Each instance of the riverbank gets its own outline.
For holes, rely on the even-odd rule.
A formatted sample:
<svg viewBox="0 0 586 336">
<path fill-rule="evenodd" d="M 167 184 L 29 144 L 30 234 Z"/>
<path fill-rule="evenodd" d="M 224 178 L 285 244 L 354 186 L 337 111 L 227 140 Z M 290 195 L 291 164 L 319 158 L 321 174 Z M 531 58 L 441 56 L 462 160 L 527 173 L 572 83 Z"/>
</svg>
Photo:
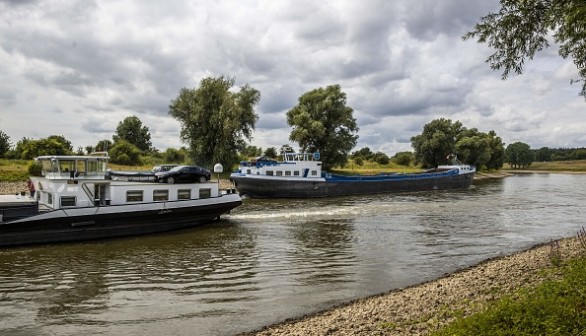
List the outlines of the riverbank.
<svg viewBox="0 0 586 336">
<path fill-rule="evenodd" d="M 485 261 L 473 266 L 430 282 L 403 289 L 396 290 L 383 294 L 357 300 L 342 306 L 307 316 L 266 327 L 259 331 L 241 334 L 240 336 L 299 335 L 426 335 L 442 326 L 450 323 L 458 316 L 467 316 L 480 311 L 485 304 L 524 287 L 533 287 L 553 276 L 551 272 L 543 272 L 552 268 L 558 261 L 574 258 L 584 251 L 576 237 L 559 240 L 555 243 L 540 245 L 522 252 Z"/>
</svg>

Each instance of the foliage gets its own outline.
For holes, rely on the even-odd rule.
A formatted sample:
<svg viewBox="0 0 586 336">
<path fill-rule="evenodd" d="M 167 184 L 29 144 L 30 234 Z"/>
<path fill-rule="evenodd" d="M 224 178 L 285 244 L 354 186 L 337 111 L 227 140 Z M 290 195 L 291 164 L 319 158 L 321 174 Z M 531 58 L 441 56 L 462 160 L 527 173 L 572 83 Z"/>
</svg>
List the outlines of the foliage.
<svg viewBox="0 0 586 336">
<path fill-rule="evenodd" d="M 42 155 L 68 155 L 72 154 L 72 146 L 70 141 L 59 135 L 51 135 L 51 136 L 37 140 L 23 138 L 17 142 L 15 150 L 15 158 L 29 160 Z"/>
<path fill-rule="evenodd" d="M 414 154 L 411 152 L 405 151 L 407 152 L 399 152 L 394 155 L 391 159 L 394 163 L 399 164 L 397 165 L 409 166 L 414 159 Z"/>
<path fill-rule="evenodd" d="M 415 159 L 417 163 L 421 163 L 425 167 L 430 168 L 442 164 L 448 163 L 448 155 L 452 154 L 456 154 L 461 161 L 475 166 L 480 170 L 483 166 L 489 169 L 500 169 L 504 161 L 504 144 L 492 129 L 489 133 L 480 132 L 476 128 L 466 129 L 459 121 L 453 122 L 449 119 L 440 118 L 432 121 L 424 126 L 423 134 L 411 138 L 413 148 L 415 149 Z"/>
<path fill-rule="evenodd" d="M 113 145 L 112 141 L 108 140 L 109 139 L 105 139 L 99 141 L 94 148 L 96 152 L 106 152 L 110 150 L 110 147 L 111 149 Z"/>
<path fill-rule="evenodd" d="M 299 97 L 297 105 L 287 112 L 287 123 L 293 127 L 289 139 L 298 143 L 302 152 L 320 152 L 324 171 L 336 166 L 345 166 L 349 152 L 356 144 L 358 137 L 357 133 L 359 129 L 353 116 L 353 109 L 346 105 L 346 95 L 341 90 L 340 85 L 331 85 L 324 88 L 319 88 L 308 92 Z"/>
<path fill-rule="evenodd" d="M 577 68 L 583 84 L 580 94 L 586 98 L 586 26 L 583 21 L 586 16 L 586 5 L 583 0 L 531 0 L 527 1 L 507 0 L 501 0 L 501 10 L 497 13 L 490 13 L 486 16 L 482 17 L 480 23 L 476 24 L 474 30 L 463 36 L 464 40 L 476 38 L 479 43 L 486 43 L 490 47 L 494 48 L 495 52 L 487 58 L 487 62 L 493 70 L 503 70 L 502 78 L 506 79 L 511 73 L 522 74 L 525 59 L 533 59 L 537 52 L 549 47 L 548 37 L 552 36 L 554 41 L 559 47 L 559 53 L 563 58 L 572 57 Z"/>
<path fill-rule="evenodd" d="M 116 129 L 116 133 L 113 137 L 114 144 L 121 140 L 124 140 L 131 144 L 132 144 L 142 151 L 148 151 L 151 146 L 151 135 L 147 126 L 143 126 L 139 118 L 135 116 L 128 116 L 123 121 L 119 122 Z"/>
<path fill-rule="evenodd" d="M 524 169 L 530 167 L 534 160 L 534 156 L 528 144 L 520 142 L 515 142 L 515 143 L 508 145 L 505 151 L 506 155 L 506 161 L 511 167 L 516 168 L 520 168 Z"/>
<path fill-rule="evenodd" d="M 269 147 L 264 151 L 263 155 L 268 157 L 271 158 L 277 158 L 277 151 L 275 147 Z"/>
<path fill-rule="evenodd" d="M 372 160 L 374 155 L 374 154 L 370 149 L 369 147 L 364 147 L 360 149 L 360 150 L 352 152 L 351 157 L 353 159 L 355 159 L 359 157 L 363 159 L 364 160 Z"/>
<path fill-rule="evenodd" d="M 361 166 L 364 164 L 364 159 L 363 161 L 362 157 L 359 156 L 354 159 L 353 160 L 356 165 Z"/>
<path fill-rule="evenodd" d="M 10 138 L 7 134 L 0 130 L 0 158 L 4 157 L 7 152 L 9 151 L 12 145 L 10 139 Z"/>
<path fill-rule="evenodd" d="M 514 295 L 505 297 L 489 306 L 485 311 L 459 320 L 433 334 L 438 336 L 445 335 L 580 335 L 586 328 L 586 292 L 583 285 L 586 281 L 586 258 L 582 257 L 571 261 L 559 268 L 558 273 L 562 274 L 562 280 L 547 280 L 534 289 L 525 289 Z"/>
<path fill-rule="evenodd" d="M 586 160 L 569 160 L 567 161 L 562 161 L 540 162 L 534 162 L 530 165 L 532 170 L 545 171 L 565 171 L 582 172 L 586 172 Z"/>
<path fill-rule="evenodd" d="M 262 149 L 263 148 L 254 146 L 248 145 L 240 152 L 241 156 L 245 159 L 253 157 L 257 157 L 262 155 Z"/>
<path fill-rule="evenodd" d="M 181 123 L 181 139 L 188 143 L 193 161 L 203 166 L 210 167 L 219 162 L 226 167 L 231 167 L 239 161 L 237 153 L 246 149 L 246 140 L 250 140 L 258 117 L 254 111 L 254 107 L 260 99 L 260 92 L 246 84 L 237 92 L 230 91 L 235 82 L 235 80 L 222 77 L 216 78 L 205 78 L 201 80 L 199 88 L 195 89 L 182 88 L 179 95 L 169 106 L 169 114 Z"/>
<path fill-rule="evenodd" d="M 142 164 L 140 157 L 141 152 L 139 148 L 125 140 L 119 139 L 109 151 L 110 160 L 114 163 L 125 165 L 129 165 L 134 166 Z"/>
<path fill-rule="evenodd" d="M 415 156 L 416 162 L 421 163 L 424 167 L 429 168 L 435 167 L 441 164 L 447 163 L 447 156 L 455 152 L 455 147 L 458 136 L 462 130 L 462 125 L 459 121 L 453 122 L 449 119 L 440 118 L 432 121 L 424 126 L 422 134 L 411 137 L 412 146 L 415 150 Z"/>
<path fill-rule="evenodd" d="M 28 165 L 28 169 L 27 170 L 30 176 L 42 176 L 42 166 L 39 162 L 33 161 Z"/>
<path fill-rule="evenodd" d="M 179 150 L 171 148 L 167 148 L 165 152 L 163 154 L 163 159 L 165 163 L 181 163 L 185 162 L 187 155 L 186 151 L 182 149 Z"/>
<path fill-rule="evenodd" d="M 390 160 L 390 159 L 385 153 L 381 152 L 376 152 L 373 157 L 374 161 L 382 165 L 384 165 L 389 164 Z"/>
</svg>

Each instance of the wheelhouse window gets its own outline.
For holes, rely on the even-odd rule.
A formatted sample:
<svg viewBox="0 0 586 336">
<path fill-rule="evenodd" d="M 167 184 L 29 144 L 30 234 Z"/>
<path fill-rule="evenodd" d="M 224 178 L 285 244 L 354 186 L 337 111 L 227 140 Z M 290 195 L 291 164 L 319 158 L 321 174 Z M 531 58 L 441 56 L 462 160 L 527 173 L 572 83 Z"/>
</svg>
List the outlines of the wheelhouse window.
<svg viewBox="0 0 586 336">
<path fill-rule="evenodd" d="M 60 197 L 61 207 L 75 207 L 76 205 L 76 197 L 74 196 L 62 196 Z"/>
<path fill-rule="evenodd" d="M 191 199 L 191 189 L 179 189 L 177 192 L 177 199 L 180 200 L 187 200 Z"/>
<path fill-rule="evenodd" d="M 129 202 L 142 202 L 143 200 L 143 191 L 141 190 L 128 190 L 126 194 L 126 201 Z"/>
<path fill-rule="evenodd" d="M 199 198 L 203 199 L 204 198 L 210 198 L 211 196 L 211 189 L 209 188 L 202 188 L 200 189 L 199 190 Z"/>
<path fill-rule="evenodd" d="M 153 193 L 153 201 L 168 201 L 169 199 L 169 191 L 165 189 L 166 190 L 154 190 Z"/>
<path fill-rule="evenodd" d="M 53 195 L 50 193 L 48 193 L 47 196 L 47 203 L 51 205 L 53 204 Z"/>
</svg>

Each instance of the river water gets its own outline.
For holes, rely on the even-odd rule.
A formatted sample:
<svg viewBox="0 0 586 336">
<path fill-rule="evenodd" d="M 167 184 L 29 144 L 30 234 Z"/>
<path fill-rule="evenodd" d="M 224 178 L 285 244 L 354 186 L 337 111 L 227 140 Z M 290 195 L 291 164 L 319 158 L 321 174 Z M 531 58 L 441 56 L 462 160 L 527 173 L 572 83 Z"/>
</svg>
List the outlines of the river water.
<svg viewBox="0 0 586 336">
<path fill-rule="evenodd" d="M 325 309 L 355 299 L 430 280 L 489 258 L 525 249 L 539 243 L 573 235 L 586 223 L 586 175 L 530 174 L 476 183 L 468 190 L 379 195 L 311 200 L 245 200 L 244 204 L 218 223 L 190 230 L 161 235 L 85 243 L 30 247 L 0 250 L 0 335 L 232 335 L 298 316 Z"/>
</svg>

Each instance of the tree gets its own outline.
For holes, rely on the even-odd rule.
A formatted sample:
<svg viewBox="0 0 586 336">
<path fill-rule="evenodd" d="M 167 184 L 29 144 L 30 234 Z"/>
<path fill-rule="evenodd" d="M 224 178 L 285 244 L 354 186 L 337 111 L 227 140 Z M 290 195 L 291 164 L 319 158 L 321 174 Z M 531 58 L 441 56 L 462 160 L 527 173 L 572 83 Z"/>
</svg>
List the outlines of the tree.
<svg viewBox="0 0 586 336">
<path fill-rule="evenodd" d="M 148 151 L 151 146 L 151 135 L 147 126 L 143 126 L 139 118 L 135 116 L 130 116 L 119 122 L 116 129 L 116 133 L 113 137 L 114 144 L 121 140 L 124 140 L 132 144 L 142 151 Z"/>
<path fill-rule="evenodd" d="M 459 121 L 453 122 L 449 119 L 440 118 L 432 121 L 424 126 L 422 134 L 411 137 L 412 146 L 415 151 L 415 160 L 427 168 L 435 167 L 441 164 L 447 163 L 447 156 L 455 152 L 455 147 L 458 136 L 462 130 L 462 125 Z"/>
<path fill-rule="evenodd" d="M 15 151 L 20 159 L 30 160 L 38 156 L 47 155 L 69 155 L 73 152 L 71 142 L 60 135 L 51 135 L 49 137 L 37 140 L 25 138 L 22 139 L 17 143 Z"/>
<path fill-rule="evenodd" d="M 181 149 L 167 148 L 165 152 L 163 154 L 163 158 L 166 163 L 183 163 L 185 160 L 186 156 L 185 149 Z"/>
<path fill-rule="evenodd" d="M 504 144 L 501 138 L 497 136 L 496 132 L 492 129 L 488 134 L 488 139 L 490 154 L 490 158 L 486 164 L 487 169 L 501 169 L 504 163 L 505 157 L 505 149 Z"/>
<path fill-rule="evenodd" d="M 534 157 L 533 153 L 529 145 L 525 143 L 519 142 L 515 142 L 515 143 L 508 145 L 505 151 L 506 153 L 506 159 L 510 166 L 514 168 L 521 168 L 523 169 L 529 167 L 533 161 Z"/>
<path fill-rule="evenodd" d="M 5 155 L 10 149 L 12 145 L 10 139 L 10 138 L 7 134 L 0 130 L 0 158 L 5 156 Z"/>
<path fill-rule="evenodd" d="M 541 162 L 547 161 L 551 161 L 552 151 L 550 148 L 546 147 L 542 147 L 535 152 L 535 157 L 537 161 L 543 161 Z"/>
<path fill-rule="evenodd" d="M 94 146 L 88 145 L 89 146 L 85 146 L 85 150 L 88 155 L 94 152 Z"/>
<path fill-rule="evenodd" d="M 485 43 L 496 50 L 487 60 L 493 70 L 503 70 L 502 78 L 506 79 L 511 72 L 521 75 L 526 58 L 533 59 L 536 53 L 549 46 L 548 36 L 552 36 L 554 41 L 559 47 L 559 54 L 564 58 L 572 57 L 576 65 L 583 84 L 580 94 L 586 98 L 586 26 L 583 21 L 586 16 L 586 3 L 582 0 L 530 0 L 526 1 L 508 0 L 500 0 L 501 8 L 498 13 L 490 13 L 486 16 L 482 17 L 480 23 L 476 24 L 474 30 L 463 36 L 464 40 L 476 38 L 479 43 Z"/>
<path fill-rule="evenodd" d="M 128 165 L 135 166 L 141 164 L 140 155 L 141 152 L 139 148 L 127 141 L 120 138 L 109 151 L 109 155 L 112 162 L 123 165 Z"/>
<path fill-rule="evenodd" d="M 340 85 L 332 85 L 325 88 L 319 88 L 303 94 L 298 100 L 298 104 L 287 112 L 287 123 L 293 127 L 289 139 L 298 143 L 303 152 L 319 151 L 321 154 L 323 169 L 327 170 L 338 165 L 342 166 L 346 165 L 348 153 L 356 145 L 358 137 L 357 133 L 359 129 L 353 116 L 353 109 L 346 105 L 346 95 L 341 90 Z"/>
<path fill-rule="evenodd" d="M 277 151 L 275 147 L 269 147 L 264 151 L 263 155 L 268 157 L 271 158 L 277 158 Z"/>
<path fill-rule="evenodd" d="M 101 140 L 96 144 L 95 149 L 96 152 L 108 152 L 109 149 L 112 148 L 113 144 L 111 140 L 105 139 L 106 140 Z"/>
<path fill-rule="evenodd" d="M 399 165 L 408 166 L 410 165 L 414 158 L 414 156 L 412 152 L 407 151 L 403 152 L 398 152 L 390 159 L 394 162 Z"/>
<path fill-rule="evenodd" d="M 357 151 L 352 152 L 351 157 L 352 158 L 354 159 L 359 157 L 363 159 L 364 160 L 370 160 L 373 158 L 374 154 L 370 149 L 369 147 L 363 147 L 363 148 Z"/>
<path fill-rule="evenodd" d="M 181 123 L 181 139 L 188 143 L 193 161 L 201 165 L 209 167 L 216 163 L 221 163 L 226 167 L 230 167 L 238 162 L 238 155 L 246 146 L 246 140 L 250 140 L 258 117 L 253 108 L 260 101 L 260 92 L 246 84 L 237 92 L 230 91 L 235 82 L 235 80 L 222 77 L 216 78 L 205 78 L 201 80 L 199 88 L 195 89 L 182 88 L 179 95 L 169 106 L 169 114 Z"/>
<path fill-rule="evenodd" d="M 247 145 L 241 153 L 240 153 L 244 159 L 246 159 L 252 157 L 256 157 L 261 156 L 262 152 L 262 148 L 260 147 L 253 146 L 249 145 Z"/>
<path fill-rule="evenodd" d="M 389 164 L 390 160 L 390 159 L 385 153 L 381 152 L 376 152 L 373 158 L 376 163 L 383 165 Z"/>
</svg>

